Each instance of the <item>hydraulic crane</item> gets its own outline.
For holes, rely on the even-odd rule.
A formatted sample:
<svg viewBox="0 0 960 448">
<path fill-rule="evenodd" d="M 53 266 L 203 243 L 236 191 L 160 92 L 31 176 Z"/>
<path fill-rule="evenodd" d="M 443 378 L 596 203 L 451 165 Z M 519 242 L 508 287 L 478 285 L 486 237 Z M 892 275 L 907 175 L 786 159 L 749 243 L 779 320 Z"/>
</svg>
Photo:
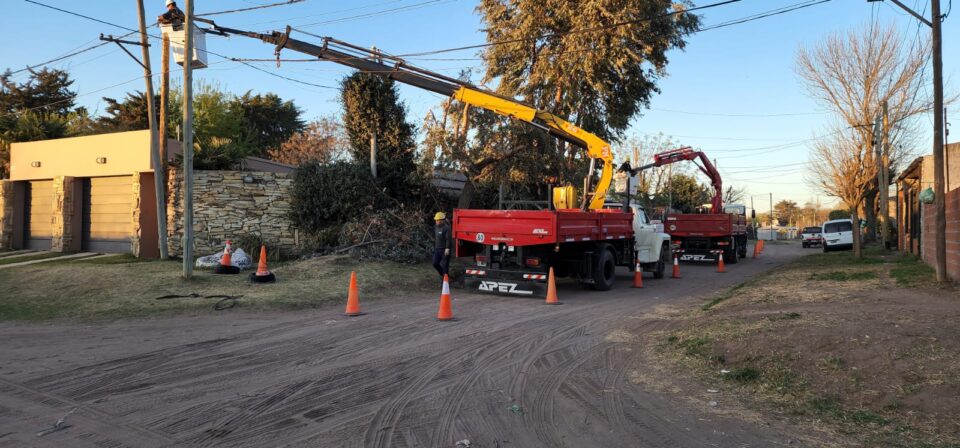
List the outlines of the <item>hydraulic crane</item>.
<svg viewBox="0 0 960 448">
<path fill-rule="evenodd" d="M 720 174 L 708 157 L 701 151 L 697 151 L 687 146 L 654 154 L 652 163 L 635 168 L 631 168 L 628 164 L 624 164 L 620 169 L 624 171 L 629 171 L 631 175 L 650 168 L 659 167 L 681 161 L 693 161 L 699 158 L 702 164 L 695 164 L 710 180 L 715 192 L 711 200 L 712 212 L 718 214 L 723 213 L 723 195 L 722 180 Z"/>
<path fill-rule="evenodd" d="M 322 38 L 322 45 L 317 45 L 289 37 L 293 28 L 287 26 L 284 32 L 275 31 L 268 34 L 234 29 L 216 25 L 213 21 L 202 20 L 212 25 L 214 32 L 250 37 L 274 45 L 277 59 L 284 48 L 357 69 L 453 98 L 459 101 L 503 115 L 524 121 L 564 141 L 584 149 L 591 159 L 590 168 L 585 180 L 583 194 L 579 208 L 583 210 L 598 210 L 603 208 L 607 191 L 611 183 L 613 170 L 610 145 L 599 137 L 549 112 L 540 110 L 516 100 L 485 90 L 466 82 L 408 64 L 404 59 L 375 50 L 367 49 L 329 37 Z M 602 163 L 599 180 L 591 192 L 591 182 L 597 159 Z M 572 208 L 572 204 L 564 204 L 561 208 Z"/>
</svg>

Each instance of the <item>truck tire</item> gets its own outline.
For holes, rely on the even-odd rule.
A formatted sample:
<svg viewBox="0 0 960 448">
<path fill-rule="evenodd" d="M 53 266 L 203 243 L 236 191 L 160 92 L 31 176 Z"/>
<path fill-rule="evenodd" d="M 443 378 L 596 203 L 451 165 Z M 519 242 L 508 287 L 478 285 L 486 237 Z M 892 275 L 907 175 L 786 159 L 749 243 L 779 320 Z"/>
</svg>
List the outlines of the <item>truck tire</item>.
<svg viewBox="0 0 960 448">
<path fill-rule="evenodd" d="M 744 238 L 738 238 L 739 246 L 739 256 L 742 260 L 747 258 L 747 240 L 744 236 Z"/>
<path fill-rule="evenodd" d="M 725 263 L 730 264 L 737 264 L 739 261 L 739 249 L 735 247 L 731 248 L 731 249 L 723 251 L 723 255 L 725 260 Z"/>
<path fill-rule="evenodd" d="M 672 265 L 672 261 L 670 251 L 670 247 L 669 243 L 663 243 L 661 250 L 659 259 L 653 272 L 653 277 L 656 279 L 660 279 L 664 278 L 667 266 Z"/>
<path fill-rule="evenodd" d="M 606 291 L 611 289 L 615 281 L 616 265 L 615 258 L 610 248 L 606 245 L 602 245 L 598 248 L 597 263 L 593 272 L 593 289 L 600 291 Z"/>
</svg>

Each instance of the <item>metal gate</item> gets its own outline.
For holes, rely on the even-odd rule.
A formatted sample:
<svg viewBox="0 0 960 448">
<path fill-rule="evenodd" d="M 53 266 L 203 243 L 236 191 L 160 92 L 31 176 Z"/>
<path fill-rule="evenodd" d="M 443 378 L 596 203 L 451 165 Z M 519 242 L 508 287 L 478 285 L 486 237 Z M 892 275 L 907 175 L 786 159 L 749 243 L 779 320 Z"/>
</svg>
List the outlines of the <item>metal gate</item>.
<svg viewBox="0 0 960 448">
<path fill-rule="evenodd" d="M 82 249 L 86 251 L 122 253 L 130 252 L 131 248 L 130 239 L 132 232 L 132 176 L 88 178 L 83 181 L 82 222 Z"/>
</svg>

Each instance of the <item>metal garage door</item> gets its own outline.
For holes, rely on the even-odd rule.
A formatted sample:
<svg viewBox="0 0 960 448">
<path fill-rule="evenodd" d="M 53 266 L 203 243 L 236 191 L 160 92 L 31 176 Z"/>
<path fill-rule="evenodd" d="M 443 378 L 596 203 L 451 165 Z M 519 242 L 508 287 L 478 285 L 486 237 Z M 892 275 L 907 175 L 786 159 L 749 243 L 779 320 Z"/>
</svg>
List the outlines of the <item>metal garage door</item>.
<svg viewBox="0 0 960 448">
<path fill-rule="evenodd" d="M 85 179 L 83 183 L 83 197 L 82 248 L 87 251 L 127 253 L 131 250 L 130 239 L 132 228 L 132 176 L 121 176 L 117 177 L 102 177 Z"/>
<path fill-rule="evenodd" d="M 26 238 L 26 248 L 37 250 L 49 250 L 51 246 L 53 206 L 53 183 L 52 180 L 28 181 L 25 197 L 25 216 L 28 221 L 24 227 L 27 233 Z"/>
</svg>

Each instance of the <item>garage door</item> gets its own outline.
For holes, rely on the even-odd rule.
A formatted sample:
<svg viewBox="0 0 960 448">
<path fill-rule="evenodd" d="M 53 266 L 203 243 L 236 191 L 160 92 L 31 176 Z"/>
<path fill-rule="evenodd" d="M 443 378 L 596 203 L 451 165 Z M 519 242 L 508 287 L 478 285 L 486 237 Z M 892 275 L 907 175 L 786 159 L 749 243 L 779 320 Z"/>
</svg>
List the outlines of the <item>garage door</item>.
<svg viewBox="0 0 960 448">
<path fill-rule="evenodd" d="M 83 224 L 82 249 L 88 251 L 125 253 L 131 250 L 130 239 L 132 228 L 132 176 L 121 176 L 117 177 L 105 177 L 85 179 L 83 191 Z"/>
<path fill-rule="evenodd" d="M 27 186 L 25 207 L 26 211 L 24 215 L 28 221 L 24 227 L 27 233 L 25 240 L 27 249 L 42 250 L 49 250 L 51 246 L 53 205 L 53 183 L 51 179 L 41 181 L 30 181 Z"/>
</svg>

